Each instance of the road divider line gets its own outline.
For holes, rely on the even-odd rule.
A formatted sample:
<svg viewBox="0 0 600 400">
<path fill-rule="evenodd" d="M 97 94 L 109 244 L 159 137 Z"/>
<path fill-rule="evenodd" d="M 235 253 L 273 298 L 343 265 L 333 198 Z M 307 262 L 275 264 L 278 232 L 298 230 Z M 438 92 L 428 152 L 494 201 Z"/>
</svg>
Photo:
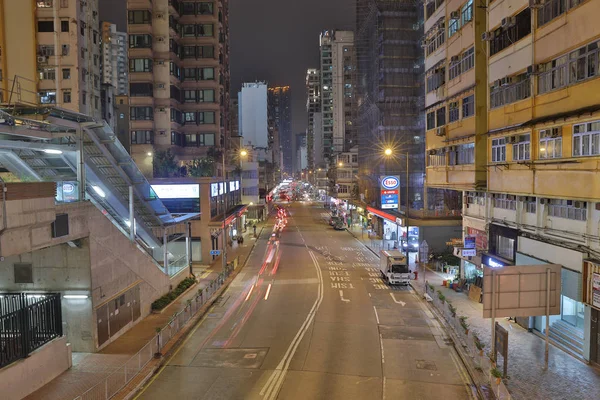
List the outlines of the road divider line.
<svg viewBox="0 0 600 400">
<path fill-rule="evenodd" d="M 268 299 L 272 284 L 270 283 L 269 283 L 264 299 L 265 300 L 267 300 Z"/>
<path fill-rule="evenodd" d="M 381 356 L 382 360 L 382 364 L 386 363 L 385 362 L 384 352 L 383 341 L 381 333 L 379 333 L 380 341 Z"/>
<path fill-rule="evenodd" d="M 376 319 L 378 326 L 380 323 L 380 322 L 377 311 L 375 306 L 373 306 L 374 311 L 375 313 Z"/>
<path fill-rule="evenodd" d="M 245 299 L 245 301 L 249 301 L 247 300 L 249 299 L 254 288 L 254 285 L 252 285 Z"/>
</svg>

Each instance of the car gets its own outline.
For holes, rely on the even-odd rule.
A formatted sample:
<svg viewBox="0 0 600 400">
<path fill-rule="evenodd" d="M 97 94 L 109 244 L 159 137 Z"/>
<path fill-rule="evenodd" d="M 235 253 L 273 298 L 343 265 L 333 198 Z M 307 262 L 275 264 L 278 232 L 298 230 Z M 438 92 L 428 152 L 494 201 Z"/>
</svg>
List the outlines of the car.
<svg viewBox="0 0 600 400">
<path fill-rule="evenodd" d="M 412 236 L 408 236 L 408 241 L 404 240 L 402 243 L 402 246 L 405 251 L 414 252 L 418 251 L 419 249 L 419 244 L 418 237 Z"/>
</svg>

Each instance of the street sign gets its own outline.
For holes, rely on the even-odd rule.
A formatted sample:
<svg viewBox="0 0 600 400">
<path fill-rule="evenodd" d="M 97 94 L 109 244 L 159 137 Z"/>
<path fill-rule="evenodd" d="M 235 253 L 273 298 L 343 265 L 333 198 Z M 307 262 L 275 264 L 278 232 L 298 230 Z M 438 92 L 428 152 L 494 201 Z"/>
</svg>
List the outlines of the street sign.
<svg viewBox="0 0 600 400">
<path fill-rule="evenodd" d="M 508 331 L 497 322 L 495 322 L 495 349 L 494 359 L 497 360 L 497 354 L 499 351 L 503 358 L 503 374 L 505 378 L 507 375 L 508 349 Z"/>
<path fill-rule="evenodd" d="M 398 209 L 399 201 L 399 192 L 400 180 L 398 176 L 382 176 L 380 179 L 380 185 L 381 205 L 381 209 Z"/>
<path fill-rule="evenodd" d="M 210 250 L 210 255 L 213 256 L 217 256 L 221 254 L 221 250 Z"/>
</svg>

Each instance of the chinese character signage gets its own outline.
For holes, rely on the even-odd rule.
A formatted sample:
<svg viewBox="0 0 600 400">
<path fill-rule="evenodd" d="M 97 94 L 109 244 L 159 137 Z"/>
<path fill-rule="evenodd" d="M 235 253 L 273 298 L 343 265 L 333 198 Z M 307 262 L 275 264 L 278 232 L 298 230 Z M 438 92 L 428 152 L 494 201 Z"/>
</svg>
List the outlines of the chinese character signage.
<svg viewBox="0 0 600 400">
<path fill-rule="evenodd" d="M 400 180 L 398 176 L 385 176 L 381 178 L 380 182 L 381 194 L 381 209 L 398 209 L 399 203 L 399 192 Z"/>
</svg>

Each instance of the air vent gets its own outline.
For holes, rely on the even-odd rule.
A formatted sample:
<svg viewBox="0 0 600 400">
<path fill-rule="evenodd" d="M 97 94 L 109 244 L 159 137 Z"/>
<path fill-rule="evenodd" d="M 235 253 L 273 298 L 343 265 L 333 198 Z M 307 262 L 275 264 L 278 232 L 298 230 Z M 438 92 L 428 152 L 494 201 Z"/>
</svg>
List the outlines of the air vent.
<svg viewBox="0 0 600 400">
<path fill-rule="evenodd" d="M 69 235 L 69 227 L 68 214 L 57 214 L 55 221 L 51 224 L 52 236 L 54 238 L 61 237 Z"/>
<path fill-rule="evenodd" d="M 32 284 L 33 282 L 32 264 L 28 263 L 14 263 L 14 284 Z"/>
</svg>

